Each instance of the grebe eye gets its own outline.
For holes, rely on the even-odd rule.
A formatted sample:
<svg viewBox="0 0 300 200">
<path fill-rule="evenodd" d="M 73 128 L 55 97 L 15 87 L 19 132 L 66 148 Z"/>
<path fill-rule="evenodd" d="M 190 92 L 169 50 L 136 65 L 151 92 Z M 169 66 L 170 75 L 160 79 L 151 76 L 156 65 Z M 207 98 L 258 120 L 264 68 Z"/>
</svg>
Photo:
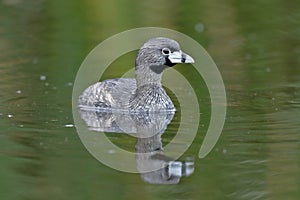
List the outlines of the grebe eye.
<svg viewBox="0 0 300 200">
<path fill-rule="evenodd" d="M 165 55 L 169 55 L 171 52 L 169 48 L 163 48 L 162 50 L 162 54 Z"/>
</svg>

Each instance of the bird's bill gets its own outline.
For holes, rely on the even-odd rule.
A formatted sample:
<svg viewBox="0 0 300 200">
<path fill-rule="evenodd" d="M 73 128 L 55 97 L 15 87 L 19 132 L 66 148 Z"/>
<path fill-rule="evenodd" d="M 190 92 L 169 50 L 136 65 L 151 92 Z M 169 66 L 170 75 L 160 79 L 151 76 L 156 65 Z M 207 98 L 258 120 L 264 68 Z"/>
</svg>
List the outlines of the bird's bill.
<svg viewBox="0 0 300 200">
<path fill-rule="evenodd" d="M 194 63 L 194 59 L 190 56 L 187 54 L 181 51 L 175 51 L 171 53 L 168 57 L 168 58 L 170 61 L 170 62 L 175 64 L 176 63 Z"/>
</svg>

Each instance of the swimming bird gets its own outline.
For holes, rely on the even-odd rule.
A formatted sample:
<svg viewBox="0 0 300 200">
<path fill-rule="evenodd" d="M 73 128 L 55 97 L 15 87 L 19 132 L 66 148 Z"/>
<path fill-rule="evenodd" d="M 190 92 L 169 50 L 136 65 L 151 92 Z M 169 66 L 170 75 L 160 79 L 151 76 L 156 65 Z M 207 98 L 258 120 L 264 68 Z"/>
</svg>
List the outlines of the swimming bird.
<svg viewBox="0 0 300 200">
<path fill-rule="evenodd" d="M 136 113 L 141 112 L 166 112 L 170 111 L 173 112 L 176 110 L 170 98 L 161 85 L 162 72 L 167 68 L 172 67 L 178 63 L 194 63 L 193 58 L 187 54 L 180 50 L 180 45 L 174 40 L 163 37 L 158 37 L 156 38 L 152 38 L 142 45 L 138 52 L 135 62 L 135 78 L 120 78 L 110 79 L 95 83 L 84 90 L 82 94 L 80 95 L 78 104 L 80 109 L 94 109 L 106 111 L 119 110 L 125 110 Z"/>
</svg>

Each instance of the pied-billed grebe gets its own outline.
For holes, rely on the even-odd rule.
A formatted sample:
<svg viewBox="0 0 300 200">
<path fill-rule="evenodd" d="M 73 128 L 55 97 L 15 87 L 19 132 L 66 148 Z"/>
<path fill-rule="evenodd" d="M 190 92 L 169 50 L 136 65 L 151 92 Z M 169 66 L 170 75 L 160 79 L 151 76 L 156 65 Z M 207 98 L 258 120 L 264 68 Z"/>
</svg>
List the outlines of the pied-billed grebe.
<svg viewBox="0 0 300 200">
<path fill-rule="evenodd" d="M 181 51 L 180 46 L 177 42 L 171 39 L 162 37 L 156 37 L 158 38 L 153 38 L 146 42 L 140 49 L 135 61 L 135 79 L 125 78 L 110 79 L 93 84 L 83 91 L 79 98 L 79 107 L 82 109 L 98 109 L 106 111 L 117 110 L 127 110 L 131 112 L 139 112 L 144 111 L 148 112 L 175 111 L 175 108 L 171 100 L 161 85 L 161 81 L 162 73 L 166 68 L 171 67 L 178 63 L 195 63 L 192 57 Z"/>
</svg>

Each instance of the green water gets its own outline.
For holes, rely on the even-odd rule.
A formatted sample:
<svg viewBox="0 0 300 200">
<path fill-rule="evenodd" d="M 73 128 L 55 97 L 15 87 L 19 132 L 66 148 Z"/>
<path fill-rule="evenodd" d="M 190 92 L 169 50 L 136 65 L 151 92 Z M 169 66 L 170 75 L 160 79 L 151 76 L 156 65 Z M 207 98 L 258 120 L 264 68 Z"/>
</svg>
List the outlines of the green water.
<svg viewBox="0 0 300 200">
<path fill-rule="evenodd" d="M 300 1 L 273 0 L 256 0 L 252 1 L 236 0 L 218 1 L 214 0 L 190 1 L 116 1 L 76 0 L 72 1 L 44 0 L 0 0 L 0 196 L 2 200 L 24 199 L 203 199 L 300 199 L 300 193 L 300 59 Z M 190 177 L 183 177 L 178 185 L 154 185 L 143 182 L 138 174 L 123 173 L 107 167 L 92 157 L 81 143 L 73 124 L 71 99 L 73 83 L 78 69 L 84 58 L 97 44 L 114 34 L 128 29 L 145 26 L 155 26 L 173 29 L 188 35 L 203 45 L 215 61 L 223 77 L 227 94 L 227 117 L 222 135 L 214 149 L 208 156 L 201 160 L 197 158 L 198 151 L 209 123 L 209 98 L 204 84 L 200 85 L 199 92 L 201 96 L 201 128 L 193 144 L 183 156 L 195 155 L 195 171 Z M 120 136 L 122 140 L 115 138 L 124 148 L 133 148 L 134 144 L 129 137 Z M 181 71 L 192 82 L 196 82 L 192 71 L 186 69 Z M 134 61 L 129 58 L 123 62 L 126 66 Z M 168 136 L 164 136 L 164 141 L 168 141 Z"/>
</svg>

